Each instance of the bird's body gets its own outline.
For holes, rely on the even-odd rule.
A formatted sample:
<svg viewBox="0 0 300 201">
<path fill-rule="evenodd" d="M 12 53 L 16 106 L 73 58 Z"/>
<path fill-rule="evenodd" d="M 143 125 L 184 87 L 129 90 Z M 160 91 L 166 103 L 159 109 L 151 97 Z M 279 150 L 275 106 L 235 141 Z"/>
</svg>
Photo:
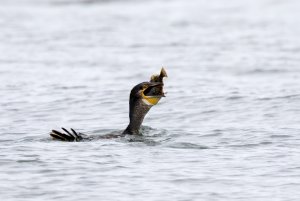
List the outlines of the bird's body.
<svg viewBox="0 0 300 201">
<path fill-rule="evenodd" d="M 135 86 L 131 91 L 129 99 L 129 123 L 126 129 L 122 133 L 118 134 L 109 134 L 97 137 L 97 138 L 104 139 L 120 137 L 127 135 L 136 135 L 140 134 L 139 130 L 146 115 L 151 108 L 153 106 L 157 104 L 161 98 L 165 96 L 163 89 L 164 84 L 163 83 L 163 78 L 167 76 L 166 72 L 163 67 L 159 75 L 154 75 L 151 77 L 150 82 L 143 82 Z M 56 130 L 52 130 L 50 134 L 54 139 L 64 141 L 81 141 L 85 139 L 91 138 L 81 133 L 77 133 L 75 130 L 71 129 L 71 132 L 64 128 L 62 128 L 64 132 L 60 132 Z"/>
</svg>

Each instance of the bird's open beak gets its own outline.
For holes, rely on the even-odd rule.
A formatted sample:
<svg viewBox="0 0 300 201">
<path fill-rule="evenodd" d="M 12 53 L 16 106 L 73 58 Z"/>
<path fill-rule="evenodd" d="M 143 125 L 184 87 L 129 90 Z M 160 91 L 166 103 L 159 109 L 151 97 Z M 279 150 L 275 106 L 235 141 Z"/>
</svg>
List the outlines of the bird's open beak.
<svg viewBox="0 0 300 201">
<path fill-rule="evenodd" d="M 149 82 L 147 88 L 144 89 L 142 93 L 142 97 L 144 102 L 148 105 L 156 105 L 162 97 L 165 97 L 165 93 L 163 91 L 163 83 L 159 82 Z"/>
</svg>

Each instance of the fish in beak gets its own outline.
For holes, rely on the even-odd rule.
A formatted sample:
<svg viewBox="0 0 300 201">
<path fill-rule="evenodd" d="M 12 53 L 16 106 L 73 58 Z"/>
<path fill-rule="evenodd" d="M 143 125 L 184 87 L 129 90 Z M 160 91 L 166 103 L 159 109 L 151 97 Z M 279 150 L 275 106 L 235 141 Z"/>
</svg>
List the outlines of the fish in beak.
<svg viewBox="0 0 300 201">
<path fill-rule="evenodd" d="M 164 85 L 163 80 L 164 77 L 167 77 L 167 74 L 164 68 L 162 68 L 160 73 L 159 75 L 155 75 L 157 74 L 151 76 L 150 81 L 148 84 L 148 85 L 143 92 L 142 96 L 145 103 L 149 105 L 156 105 L 162 97 L 165 97 L 165 94 L 163 88 Z"/>
<path fill-rule="evenodd" d="M 165 94 L 163 90 L 164 83 L 163 82 L 163 78 L 168 76 L 164 68 L 162 68 L 160 74 L 158 75 L 152 75 L 150 79 L 150 82 L 147 82 L 147 83 L 143 90 L 142 94 L 143 102 L 147 104 L 152 106 L 157 104 L 162 97 L 165 97 Z"/>
</svg>

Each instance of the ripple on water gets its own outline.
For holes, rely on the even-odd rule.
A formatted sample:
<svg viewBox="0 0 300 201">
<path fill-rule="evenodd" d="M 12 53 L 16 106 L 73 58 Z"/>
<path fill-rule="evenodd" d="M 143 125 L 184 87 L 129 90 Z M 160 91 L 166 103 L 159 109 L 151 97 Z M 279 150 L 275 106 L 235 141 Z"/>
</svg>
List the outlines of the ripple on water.
<svg viewBox="0 0 300 201">
<path fill-rule="evenodd" d="M 271 135 L 270 138 L 290 138 L 294 136 L 290 135 L 286 134 L 287 135 L 279 134 L 273 134 L 275 135 Z"/>
<path fill-rule="evenodd" d="M 237 144 L 232 144 L 228 145 L 228 147 L 239 148 L 254 148 L 262 146 L 274 144 L 270 141 L 263 141 L 265 142 L 253 143 Z"/>
<path fill-rule="evenodd" d="M 164 145 L 171 148 L 182 149 L 209 149 L 209 147 L 207 146 L 194 143 L 186 142 L 176 142 L 174 143 L 169 143 L 166 145 Z"/>
</svg>

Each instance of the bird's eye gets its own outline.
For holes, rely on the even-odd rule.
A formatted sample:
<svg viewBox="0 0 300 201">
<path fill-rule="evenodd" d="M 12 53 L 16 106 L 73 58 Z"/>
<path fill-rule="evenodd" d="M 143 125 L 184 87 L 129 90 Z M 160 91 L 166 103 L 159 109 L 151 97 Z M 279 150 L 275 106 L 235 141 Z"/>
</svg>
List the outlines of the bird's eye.
<svg viewBox="0 0 300 201">
<path fill-rule="evenodd" d="M 140 86 L 140 90 L 143 90 L 143 86 Z"/>
</svg>

